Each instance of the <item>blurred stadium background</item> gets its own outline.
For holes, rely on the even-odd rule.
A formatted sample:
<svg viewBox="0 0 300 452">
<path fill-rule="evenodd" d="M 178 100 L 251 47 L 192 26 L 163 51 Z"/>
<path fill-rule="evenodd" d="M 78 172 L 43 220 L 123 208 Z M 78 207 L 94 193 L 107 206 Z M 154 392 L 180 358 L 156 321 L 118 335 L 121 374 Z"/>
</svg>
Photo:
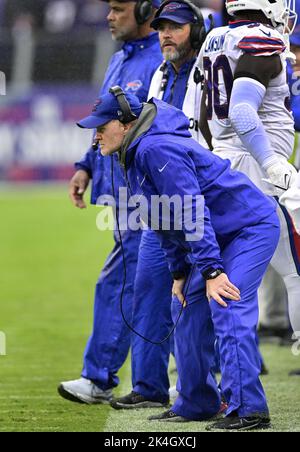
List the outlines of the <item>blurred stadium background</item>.
<svg viewBox="0 0 300 452">
<path fill-rule="evenodd" d="M 0 95 L 0 298 L 0 330 L 7 335 L 7 356 L 0 356 L 0 431 L 169 431 L 203 431 L 206 425 L 172 426 L 145 423 L 145 416 L 138 413 L 114 413 L 106 406 L 96 407 L 76 406 L 59 398 L 55 392 L 59 381 L 76 378 L 80 375 L 83 350 L 92 325 L 93 295 L 95 281 L 112 244 L 111 234 L 97 231 L 95 223 L 97 211 L 96 206 L 81 213 L 72 207 L 67 196 L 67 181 L 73 173 L 73 162 L 83 155 L 90 143 L 90 137 L 76 128 L 75 121 L 86 114 L 97 95 L 110 57 L 116 49 L 106 25 L 107 5 L 96 0 L 0 0 L 0 70 L 7 76 L 6 96 Z M 268 345 L 263 348 L 271 373 L 265 382 L 274 415 L 274 430 L 299 431 L 300 419 L 299 409 L 300 403 L 299 380 L 288 378 L 288 371 L 299 366 L 299 358 L 292 355 L 290 349 Z M 124 394 L 130 387 L 130 362 L 122 369 L 120 393 Z M 222 0 L 203 1 L 203 6 L 222 7 Z"/>
<path fill-rule="evenodd" d="M 110 57 L 116 48 L 106 27 L 107 4 L 94 0 L 0 0 L 0 70 L 5 73 L 7 80 L 7 95 L 1 97 L 0 123 L 1 149 L 0 158 L 0 180 L 12 182 L 58 180 L 67 180 L 72 173 L 72 164 L 87 148 L 91 137 L 81 133 L 73 123 L 88 111 L 91 103 L 96 97 Z"/>
</svg>

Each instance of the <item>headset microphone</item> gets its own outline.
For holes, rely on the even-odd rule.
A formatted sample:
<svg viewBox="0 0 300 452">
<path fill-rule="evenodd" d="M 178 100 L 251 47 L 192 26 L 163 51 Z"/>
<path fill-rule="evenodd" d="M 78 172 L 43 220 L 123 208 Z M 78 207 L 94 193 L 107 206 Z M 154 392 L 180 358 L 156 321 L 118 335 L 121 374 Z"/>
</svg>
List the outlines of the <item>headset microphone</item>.
<svg viewBox="0 0 300 452">
<path fill-rule="evenodd" d="M 99 147 L 99 141 L 97 140 L 93 142 L 92 147 L 93 151 L 96 151 L 94 152 L 98 151 Z"/>
</svg>

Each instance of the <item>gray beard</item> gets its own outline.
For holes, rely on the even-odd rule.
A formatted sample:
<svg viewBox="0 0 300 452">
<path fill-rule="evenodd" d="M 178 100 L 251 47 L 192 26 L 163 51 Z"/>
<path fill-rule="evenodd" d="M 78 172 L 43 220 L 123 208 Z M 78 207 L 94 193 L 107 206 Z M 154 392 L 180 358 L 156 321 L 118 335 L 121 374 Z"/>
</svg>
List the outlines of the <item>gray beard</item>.
<svg viewBox="0 0 300 452">
<path fill-rule="evenodd" d="M 112 40 L 116 42 L 124 42 L 126 39 L 126 34 L 122 33 L 117 33 L 116 35 L 112 35 Z"/>
<path fill-rule="evenodd" d="M 185 42 L 178 46 L 176 50 L 172 51 L 168 51 L 168 50 L 163 51 L 163 56 L 166 61 L 169 61 L 173 63 L 186 59 L 186 58 L 189 54 L 191 50 L 190 45 L 188 45 L 188 42 Z"/>
<path fill-rule="evenodd" d="M 128 30 L 124 29 L 125 30 L 119 30 L 114 34 L 116 35 L 112 35 L 112 40 L 116 42 L 125 42 L 131 39 L 130 36 L 132 33 L 132 31 L 127 29 Z"/>
</svg>

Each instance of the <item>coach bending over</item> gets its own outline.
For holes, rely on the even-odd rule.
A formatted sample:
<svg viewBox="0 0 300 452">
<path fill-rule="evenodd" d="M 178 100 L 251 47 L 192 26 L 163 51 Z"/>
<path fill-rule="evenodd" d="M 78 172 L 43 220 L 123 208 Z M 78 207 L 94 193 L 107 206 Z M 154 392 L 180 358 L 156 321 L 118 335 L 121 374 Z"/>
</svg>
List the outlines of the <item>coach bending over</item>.
<svg viewBox="0 0 300 452">
<path fill-rule="evenodd" d="M 212 429 L 239 429 L 268 428 L 270 424 L 269 411 L 264 391 L 259 378 L 260 364 L 256 341 L 256 330 L 258 318 L 257 290 L 278 243 L 279 235 L 279 224 L 276 212 L 276 206 L 253 185 L 247 177 L 230 169 L 230 162 L 219 158 L 203 148 L 191 138 L 188 120 L 181 111 L 155 98 L 143 105 L 134 95 L 126 95 L 116 86 L 110 93 L 101 97 L 90 116 L 79 122 L 80 127 L 91 129 L 97 128 L 97 138 L 100 142 L 102 155 L 110 156 L 119 151 L 119 159 L 124 168 L 131 194 L 142 196 L 147 200 L 147 211 L 140 214 L 145 222 L 151 217 L 152 223 L 149 227 L 156 228 L 174 278 L 172 311 L 173 321 L 177 321 L 183 304 L 185 308 L 175 331 L 175 343 L 179 378 L 177 386 L 179 396 L 170 410 L 149 419 L 164 421 L 206 420 L 214 417 L 220 409 L 220 395 L 216 384 L 210 373 L 214 352 L 214 329 L 220 345 L 222 377 L 222 391 L 229 405 L 226 418 L 211 425 Z M 157 195 L 179 196 L 183 207 L 180 212 L 169 202 L 169 213 L 171 220 L 169 229 L 163 228 L 163 218 L 159 217 L 153 220 L 150 201 Z M 194 232 L 190 219 L 186 221 L 182 211 L 190 209 L 196 227 Z M 192 201 L 186 209 L 184 202 L 192 197 Z M 201 198 L 205 200 L 202 210 L 198 205 Z"/>
</svg>

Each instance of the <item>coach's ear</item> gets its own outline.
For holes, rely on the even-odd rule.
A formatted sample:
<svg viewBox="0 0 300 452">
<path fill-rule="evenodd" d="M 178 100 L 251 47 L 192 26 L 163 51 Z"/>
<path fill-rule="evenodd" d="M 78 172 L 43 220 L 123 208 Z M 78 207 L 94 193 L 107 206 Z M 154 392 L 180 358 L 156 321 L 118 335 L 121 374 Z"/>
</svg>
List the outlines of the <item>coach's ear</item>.
<svg viewBox="0 0 300 452">
<path fill-rule="evenodd" d="M 129 131 L 133 128 L 137 121 L 136 120 L 129 123 L 125 124 L 121 123 L 122 128 L 124 132 L 124 135 L 127 135 Z"/>
</svg>

